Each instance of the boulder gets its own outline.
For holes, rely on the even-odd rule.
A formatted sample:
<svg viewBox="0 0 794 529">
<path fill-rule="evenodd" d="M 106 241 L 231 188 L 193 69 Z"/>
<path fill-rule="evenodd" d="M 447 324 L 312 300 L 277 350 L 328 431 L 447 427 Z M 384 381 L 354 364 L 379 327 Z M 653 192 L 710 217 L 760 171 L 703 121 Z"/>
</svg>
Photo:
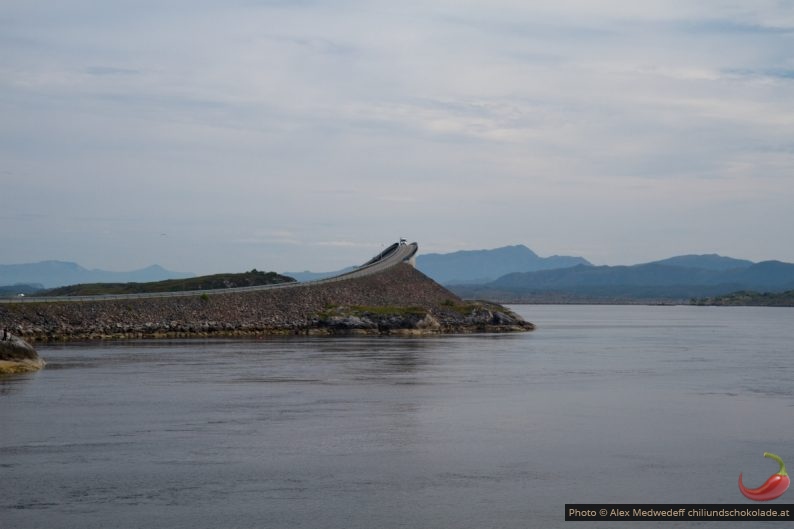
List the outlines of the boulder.
<svg viewBox="0 0 794 529">
<path fill-rule="evenodd" d="M 45 365 L 34 348 L 28 343 L 22 339 L 4 331 L 0 331 L 0 374 L 21 373 L 33 371 L 40 369 Z"/>
<path fill-rule="evenodd" d="M 377 328 L 376 324 L 366 317 L 351 316 L 333 316 L 322 322 L 332 329 L 341 331 L 348 330 L 364 330 Z"/>
</svg>

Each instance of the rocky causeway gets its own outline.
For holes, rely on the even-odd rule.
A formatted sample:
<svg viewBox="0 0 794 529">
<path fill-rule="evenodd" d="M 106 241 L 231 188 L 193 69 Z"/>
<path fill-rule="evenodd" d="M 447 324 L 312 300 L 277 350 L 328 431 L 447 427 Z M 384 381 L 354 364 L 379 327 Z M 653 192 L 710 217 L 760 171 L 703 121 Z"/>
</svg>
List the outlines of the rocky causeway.
<svg viewBox="0 0 794 529">
<path fill-rule="evenodd" d="M 325 283 L 296 285 L 291 287 L 243 292 L 216 293 L 191 296 L 80 301 L 49 301 L 0 304 L 0 327 L 29 342 L 108 339 L 246 336 L 294 334 L 325 335 L 373 334 L 425 334 L 528 331 L 535 327 L 501 305 L 464 301 L 408 264 L 402 263 L 371 275 Z"/>
</svg>

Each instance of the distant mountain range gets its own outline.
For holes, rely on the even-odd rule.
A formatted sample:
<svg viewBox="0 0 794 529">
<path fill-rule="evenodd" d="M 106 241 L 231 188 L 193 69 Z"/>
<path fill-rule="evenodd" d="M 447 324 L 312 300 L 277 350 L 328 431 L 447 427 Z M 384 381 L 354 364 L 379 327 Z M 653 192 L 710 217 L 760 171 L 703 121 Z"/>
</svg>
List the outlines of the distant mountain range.
<svg viewBox="0 0 794 529">
<path fill-rule="evenodd" d="M 89 270 L 73 262 L 50 260 L 32 263 L 7 265 L 0 265 L 0 286 L 7 286 L 21 284 L 39 284 L 46 288 L 50 288 L 81 283 L 111 283 L 144 282 L 158 281 L 168 279 L 179 279 L 193 277 L 195 274 L 170 271 L 158 265 L 153 265 L 142 269 L 125 272 L 115 272 L 96 269 Z"/>
<path fill-rule="evenodd" d="M 680 301 L 698 297 L 716 296 L 742 290 L 778 292 L 794 289 L 794 264 L 772 261 L 758 263 L 715 254 L 683 255 L 657 261 L 629 266 L 594 266 L 583 257 L 565 256 L 541 257 L 524 245 L 516 245 L 487 250 L 462 251 L 445 254 L 430 254 L 417 256 L 417 269 L 464 297 L 507 302 L 526 301 L 530 302 L 629 301 Z"/>
<path fill-rule="evenodd" d="M 591 265 L 588 261 L 581 257 L 559 256 L 541 257 L 524 245 L 516 245 L 487 250 L 460 251 L 444 254 L 431 253 L 417 256 L 416 265 L 418 269 L 436 281 L 443 284 L 477 284 L 490 282 L 506 274 L 517 272 L 526 272 L 573 267 L 580 265 Z"/>
<path fill-rule="evenodd" d="M 459 285 L 449 286 L 453 291 L 466 298 L 481 297 L 503 301 L 569 301 L 674 300 L 679 301 L 699 297 L 715 296 L 743 290 L 778 292 L 794 289 L 794 264 L 772 261 L 757 263 L 713 255 L 688 255 L 632 266 L 579 266 L 563 269 L 507 274 L 493 281 L 477 285 Z"/>
</svg>

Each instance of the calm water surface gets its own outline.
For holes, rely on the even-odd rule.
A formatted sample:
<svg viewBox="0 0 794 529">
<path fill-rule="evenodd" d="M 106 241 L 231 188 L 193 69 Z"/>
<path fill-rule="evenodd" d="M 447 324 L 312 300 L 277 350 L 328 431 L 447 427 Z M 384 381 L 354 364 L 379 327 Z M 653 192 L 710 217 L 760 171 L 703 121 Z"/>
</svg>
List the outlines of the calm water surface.
<svg viewBox="0 0 794 529">
<path fill-rule="evenodd" d="M 794 463 L 794 309 L 678 307 L 515 306 L 538 329 L 530 334 L 393 338 L 274 338 L 258 340 L 146 341 L 39 347 L 49 366 L 37 374 L 0 378 L 0 527 L 6 528 L 472 528 L 554 528 L 579 524 L 563 521 L 565 502 L 746 503 L 735 484 L 740 471 L 753 487 L 778 469 L 761 454 L 771 451 Z M 687 523 L 688 527 L 750 527 L 759 523 Z M 676 523 L 646 524 L 669 528 Z"/>
</svg>

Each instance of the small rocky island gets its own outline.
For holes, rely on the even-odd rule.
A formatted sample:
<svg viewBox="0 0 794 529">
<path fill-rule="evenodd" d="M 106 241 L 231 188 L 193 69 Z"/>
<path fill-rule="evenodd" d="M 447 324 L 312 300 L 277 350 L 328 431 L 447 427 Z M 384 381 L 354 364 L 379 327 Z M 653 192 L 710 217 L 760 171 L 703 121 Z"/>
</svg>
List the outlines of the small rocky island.
<svg viewBox="0 0 794 529">
<path fill-rule="evenodd" d="M 26 301 L 22 303 L 0 304 L 0 326 L 30 342 L 107 339 L 244 336 L 278 335 L 425 334 L 528 331 L 535 327 L 504 307 L 486 302 L 469 302 L 463 300 L 417 270 L 406 261 L 370 274 L 317 283 L 293 284 L 285 287 L 246 291 L 208 291 L 185 296 L 114 299 Z"/>
<path fill-rule="evenodd" d="M 5 329 L 0 332 L 0 375 L 5 374 L 24 373 L 38 370 L 44 366 L 44 363 L 39 357 L 35 349 L 27 342 L 11 334 Z"/>
</svg>

